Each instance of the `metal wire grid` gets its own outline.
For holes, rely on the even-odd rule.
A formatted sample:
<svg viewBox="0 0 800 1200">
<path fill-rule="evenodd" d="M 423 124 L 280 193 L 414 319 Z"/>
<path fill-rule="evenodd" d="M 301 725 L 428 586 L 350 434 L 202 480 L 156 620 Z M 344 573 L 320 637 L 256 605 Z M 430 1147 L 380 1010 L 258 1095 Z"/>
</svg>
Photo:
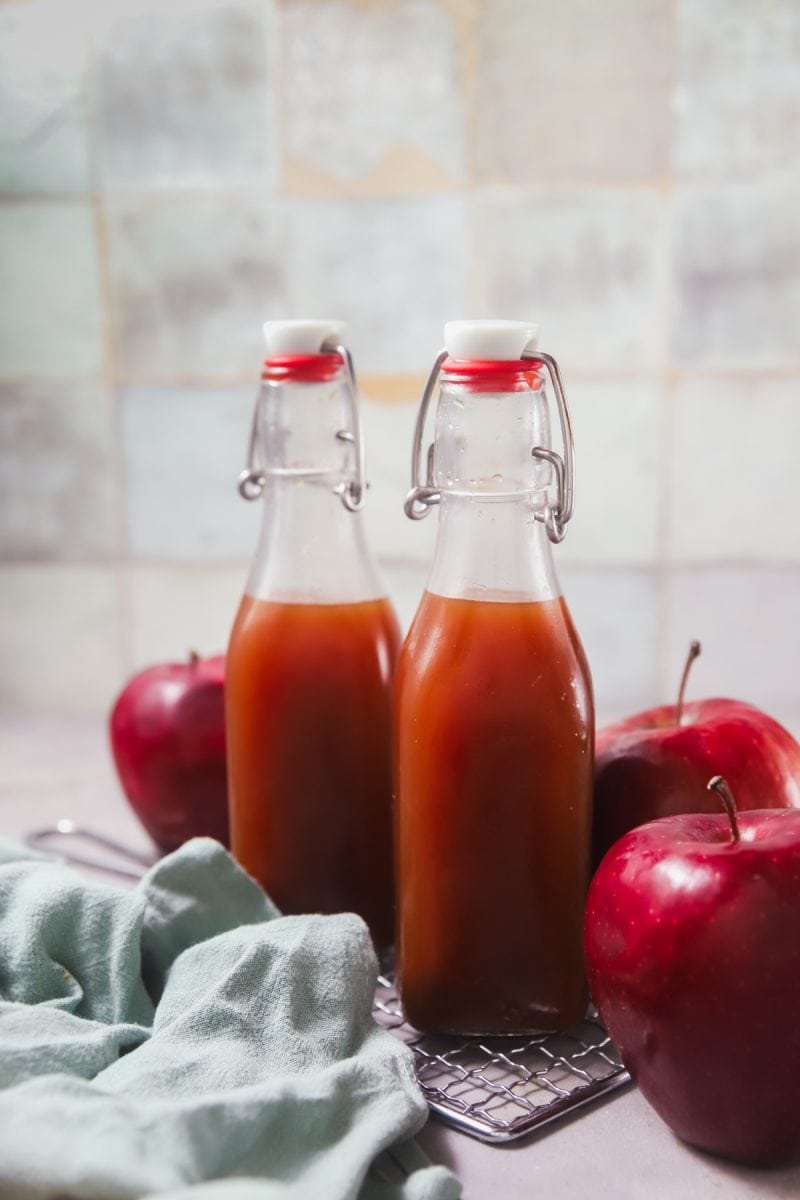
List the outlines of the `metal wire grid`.
<svg viewBox="0 0 800 1200">
<path fill-rule="evenodd" d="M 594 1101 L 629 1082 L 629 1076 L 596 1013 L 591 1009 L 585 1020 L 567 1033 L 538 1035 L 534 1037 L 470 1038 L 421 1034 L 406 1023 L 392 975 L 379 975 L 373 1010 L 376 1022 L 406 1043 L 413 1051 L 417 1077 L 431 1110 L 445 1122 L 481 1140 L 495 1143 L 513 1140 Z"/>
</svg>

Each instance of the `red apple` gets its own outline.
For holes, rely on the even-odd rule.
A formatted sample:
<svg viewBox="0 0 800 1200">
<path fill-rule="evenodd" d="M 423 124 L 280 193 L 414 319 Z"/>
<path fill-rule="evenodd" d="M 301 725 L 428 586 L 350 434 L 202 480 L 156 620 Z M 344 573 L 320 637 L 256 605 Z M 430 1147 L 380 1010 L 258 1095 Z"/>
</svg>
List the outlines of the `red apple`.
<svg viewBox="0 0 800 1200">
<path fill-rule="evenodd" d="M 599 731 L 596 740 L 593 840 L 593 859 L 596 866 L 613 843 L 630 829 L 656 818 L 688 812 L 715 812 L 717 805 L 704 786 L 711 774 L 722 773 L 736 795 L 739 811 L 761 808 L 800 808 L 800 745 L 780 724 L 759 709 L 732 699 L 712 698 L 683 705 L 683 695 L 690 665 L 701 651 L 698 642 L 691 647 L 681 683 L 678 704 L 654 708 Z"/>
<path fill-rule="evenodd" d="M 800 811 L 768 809 L 738 815 L 731 804 L 730 815 L 689 814 L 657 820 L 627 834 L 606 855 L 590 886 L 585 921 L 585 955 L 590 989 L 602 1019 L 631 1074 L 647 1100 L 680 1138 L 704 1150 L 749 1164 L 772 1164 L 800 1156 Z M 718 777 L 707 786 L 724 790 L 725 782 Z M 687 807 L 696 804 L 694 796 L 686 796 Z"/>
<path fill-rule="evenodd" d="M 224 656 L 203 660 L 193 653 L 188 662 L 157 665 L 134 675 L 117 699 L 110 717 L 110 737 L 114 760 L 127 799 L 155 843 L 164 851 L 171 851 L 193 836 L 210 836 L 229 846 L 224 713 Z"/>
</svg>

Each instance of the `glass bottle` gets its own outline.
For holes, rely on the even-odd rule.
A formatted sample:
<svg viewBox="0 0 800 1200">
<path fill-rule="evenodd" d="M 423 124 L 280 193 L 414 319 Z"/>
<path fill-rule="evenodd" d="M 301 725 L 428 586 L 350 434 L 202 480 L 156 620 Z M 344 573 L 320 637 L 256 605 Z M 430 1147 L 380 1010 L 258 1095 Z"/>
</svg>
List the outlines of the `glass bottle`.
<svg viewBox="0 0 800 1200">
<path fill-rule="evenodd" d="M 399 979 L 407 1019 L 422 1030 L 464 1034 L 534 1033 L 568 1027 L 585 1016 L 587 999 L 582 964 L 582 915 L 589 874 L 594 716 L 589 668 L 554 570 L 550 544 L 561 540 L 572 511 L 572 444 L 570 423 L 557 363 L 536 349 L 536 327 L 520 322 L 452 322 L 423 396 L 415 434 L 414 477 L 405 512 L 416 520 L 438 503 L 440 512 L 436 550 L 429 582 L 401 652 L 395 682 L 395 780 Z M 433 445 L 428 450 L 425 484 L 420 482 L 425 415 L 438 377 L 440 384 Z M 563 457 L 552 449 L 545 374 L 554 384 L 562 431 Z"/>
<path fill-rule="evenodd" d="M 391 682 L 399 641 L 399 627 L 368 550 L 361 514 L 365 491 L 358 399 L 350 354 L 341 343 L 342 323 L 331 321 L 281 321 L 264 325 L 267 353 L 251 436 L 248 467 L 240 478 L 240 492 L 246 499 L 264 498 L 260 541 L 229 642 L 226 672 L 226 711 L 232 851 L 286 913 L 355 911 L 365 918 L 379 948 L 391 942 L 393 922 L 391 779 Z"/>
</svg>

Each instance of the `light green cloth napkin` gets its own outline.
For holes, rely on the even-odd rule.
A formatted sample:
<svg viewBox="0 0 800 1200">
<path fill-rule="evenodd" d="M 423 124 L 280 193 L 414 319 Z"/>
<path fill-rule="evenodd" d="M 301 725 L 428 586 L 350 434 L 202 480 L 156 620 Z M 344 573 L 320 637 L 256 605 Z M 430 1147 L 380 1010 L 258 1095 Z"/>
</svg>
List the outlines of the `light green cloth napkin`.
<svg viewBox="0 0 800 1200">
<path fill-rule="evenodd" d="M 461 1194 L 457 1181 L 445 1168 L 431 1166 L 410 1139 L 427 1117 L 406 1047 L 374 1025 L 370 1011 L 377 966 L 366 926 L 356 915 L 284 917 L 216 842 L 199 838 L 157 864 L 133 892 L 89 881 L 55 861 L 0 845 L 0 1196 L 125 1199 L 159 1194 L 172 1200 L 340 1200 L 448 1200 Z"/>
</svg>

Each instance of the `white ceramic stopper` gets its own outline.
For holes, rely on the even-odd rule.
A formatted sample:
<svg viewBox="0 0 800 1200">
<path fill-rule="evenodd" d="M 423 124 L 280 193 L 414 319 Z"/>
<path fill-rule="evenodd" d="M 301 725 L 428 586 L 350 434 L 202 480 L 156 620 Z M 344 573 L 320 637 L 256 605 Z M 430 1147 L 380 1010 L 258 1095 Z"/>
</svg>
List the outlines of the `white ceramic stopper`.
<svg viewBox="0 0 800 1200">
<path fill-rule="evenodd" d="M 531 322 L 499 320 L 462 320 L 445 323 L 445 345 L 450 357 L 459 359 L 511 361 L 520 358 L 523 352 L 535 350 L 537 346 L 539 326 Z"/>
<path fill-rule="evenodd" d="M 297 354 L 312 354 L 319 353 L 326 342 L 339 343 L 345 327 L 345 322 L 334 320 L 272 320 L 264 323 L 263 331 L 268 357 Z"/>
</svg>

